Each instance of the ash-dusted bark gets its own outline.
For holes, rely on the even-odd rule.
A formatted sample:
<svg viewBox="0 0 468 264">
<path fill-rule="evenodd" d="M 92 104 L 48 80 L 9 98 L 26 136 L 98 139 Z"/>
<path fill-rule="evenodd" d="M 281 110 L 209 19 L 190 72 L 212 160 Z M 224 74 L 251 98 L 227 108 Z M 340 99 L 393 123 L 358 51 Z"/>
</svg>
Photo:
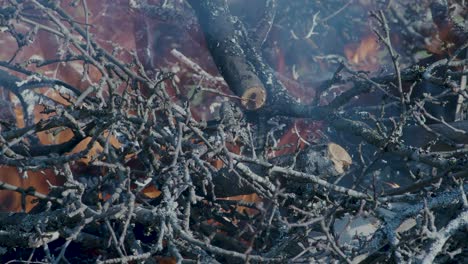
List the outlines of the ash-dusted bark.
<svg viewBox="0 0 468 264">
<path fill-rule="evenodd" d="M 241 103 L 249 110 L 254 110 L 262 107 L 269 95 L 266 93 L 264 86 L 257 76 L 257 72 L 250 62 L 248 56 L 242 47 L 246 40 L 243 34 L 244 29 L 239 27 L 240 25 L 236 18 L 231 15 L 227 5 L 227 1 L 221 0 L 213 2 L 207 1 L 189 1 L 196 13 L 199 21 L 203 28 L 207 43 L 216 64 L 220 72 L 234 93 L 243 99 Z"/>
<path fill-rule="evenodd" d="M 464 23 L 455 21 L 450 13 L 449 1 L 445 0 L 434 0 L 436 1 L 431 1 L 430 8 L 434 22 L 437 26 L 441 33 L 441 37 L 445 40 L 449 40 L 453 41 L 459 45 L 463 45 L 468 37 L 468 26 Z"/>
</svg>

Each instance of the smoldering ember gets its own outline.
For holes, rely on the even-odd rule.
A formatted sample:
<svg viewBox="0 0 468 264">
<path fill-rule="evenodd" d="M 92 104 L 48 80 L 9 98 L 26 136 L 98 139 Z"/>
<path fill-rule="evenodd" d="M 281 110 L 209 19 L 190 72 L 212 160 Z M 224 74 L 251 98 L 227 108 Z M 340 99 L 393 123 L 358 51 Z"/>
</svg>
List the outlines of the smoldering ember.
<svg viewBox="0 0 468 264">
<path fill-rule="evenodd" d="M 468 263 L 468 122 L 467 118 L 468 34 L 468 5 L 466 0 L 316 0 L 0 0 L 0 263 Z"/>
</svg>

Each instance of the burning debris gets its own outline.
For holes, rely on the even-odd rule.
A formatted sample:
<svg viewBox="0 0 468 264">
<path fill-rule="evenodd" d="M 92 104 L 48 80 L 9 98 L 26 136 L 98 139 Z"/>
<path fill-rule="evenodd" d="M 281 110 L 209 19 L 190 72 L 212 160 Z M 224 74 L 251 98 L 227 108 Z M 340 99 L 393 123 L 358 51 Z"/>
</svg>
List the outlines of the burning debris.
<svg viewBox="0 0 468 264">
<path fill-rule="evenodd" d="M 0 171 L 0 258 L 3 262 L 92 263 L 307 263 L 326 262 L 369 263 L 430 263 L 463 262 L 468 253 L 466 240 L 468 172 L 467 99 L 468 11 L 463 1 L 451 0 L 386 1 L 188 0 L 48 1 L 42 0 L 0 1 L 0 117 Z"/>
</svg>

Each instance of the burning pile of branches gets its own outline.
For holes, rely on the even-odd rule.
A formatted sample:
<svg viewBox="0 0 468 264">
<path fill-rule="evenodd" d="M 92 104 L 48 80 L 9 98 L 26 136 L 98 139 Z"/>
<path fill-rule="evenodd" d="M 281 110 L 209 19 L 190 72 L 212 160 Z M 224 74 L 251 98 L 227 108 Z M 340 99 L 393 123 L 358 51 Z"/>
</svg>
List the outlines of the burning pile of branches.
<svg viewBox="0 0 468 264">
<path fill-rule="evenodd" d="M 467 257 L 468 202 L 466 197 L 468 169 L 466 99 L 468 36 L 465 1 L 421 0 L 409 5 L 402 1 L 302 1 L 273 0 L 255 1 L 226 0 L 148 1 L 95 1 L 3 0 L 0 10 L 0 60 L 1 168 L 0 187 L 0 260 L 6 261 L 60 263 L 169 263 L 347 262 L 352 263 L 457 262 Z"/>
</svg>

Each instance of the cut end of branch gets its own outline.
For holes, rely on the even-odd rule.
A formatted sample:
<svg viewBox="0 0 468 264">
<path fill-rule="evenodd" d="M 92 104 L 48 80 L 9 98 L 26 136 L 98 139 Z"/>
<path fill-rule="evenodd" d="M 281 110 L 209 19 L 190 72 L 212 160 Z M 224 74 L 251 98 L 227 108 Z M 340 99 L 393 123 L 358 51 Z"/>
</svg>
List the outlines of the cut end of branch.
<svg viewBox="0 0 468 264">
<path fill-rule="evenodd" d="M 263 87 L 256 86 L 248 88 L 243 94 L 242 97 L 242 104 L 246 109 L 251 110 L 255 110 L 261 108 L 264 104 L 266 100 L 266 93 Z"/>
</svg>

